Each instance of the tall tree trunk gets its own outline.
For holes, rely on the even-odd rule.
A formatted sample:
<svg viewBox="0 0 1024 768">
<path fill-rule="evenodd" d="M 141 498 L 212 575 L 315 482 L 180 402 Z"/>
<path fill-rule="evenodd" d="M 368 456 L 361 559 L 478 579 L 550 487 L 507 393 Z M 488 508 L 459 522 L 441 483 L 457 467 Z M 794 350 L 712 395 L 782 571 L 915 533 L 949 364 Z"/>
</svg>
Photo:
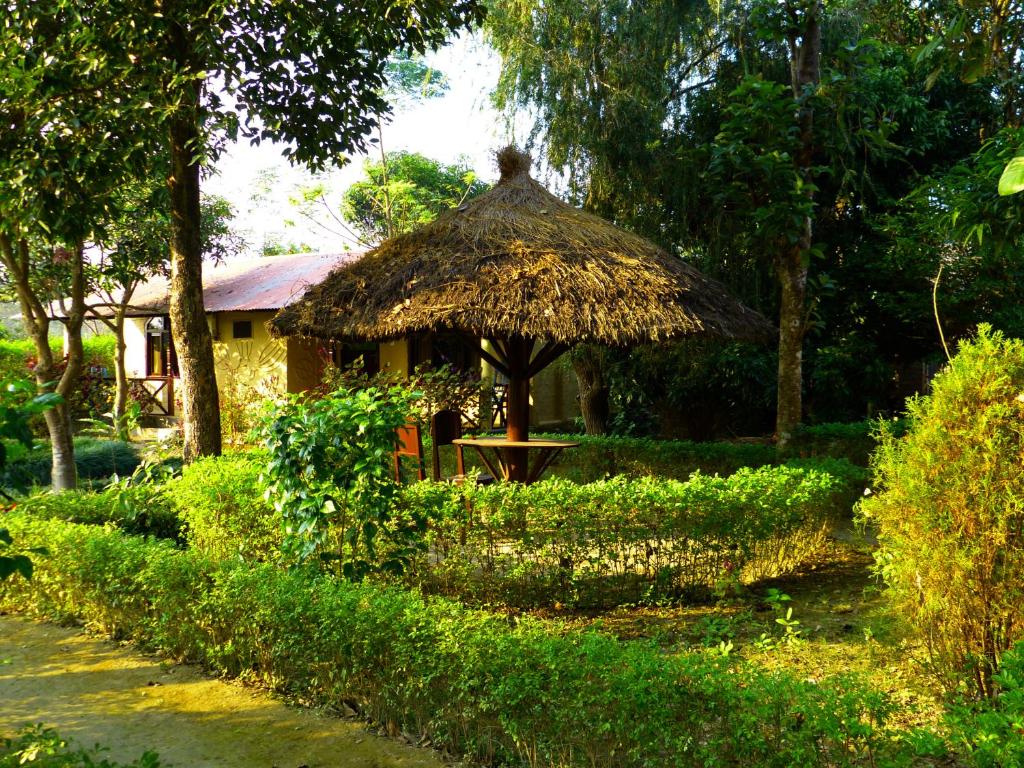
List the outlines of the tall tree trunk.
<svg viewBox="0 0 1024 768">
<path fill-rule="evenodd" d="M 586 433 L 590 435 L 601 435 L 607 433 L 610 409 L 609 402 L 609 390 L 604 374 L 604 356 L 601 350 L 591 345 L 581 345 L 573 351 L 571 356 L 573 368 L 578 382 L 581 412 L 584 422 Z"/>
<path fill-rule="evenodd" d="M 52 463 L 51 472 L 51 487 L 54 492 L 77 488 L 77 471 L 75 463 L 70 405 L 67 401 L 79 383 L 84 357 L 81 332 L 85 311 L 85 286 L 83 246 L 77 243 L 73 253 L 63 252 L 69 263 L 71 278 L 70 305 L 65 322 L 68 350 L 63 371 L 59 374 L 49 342 L 50 313 L 32 287 L 30 277 L 31 262 L 28 242 L 23 238 L 16 243 L 0 234 L 0 258 L 13 280 L 21 309 L 25 327 L 36 348 L 37 362 L 33 373 L 40 388 L 48 388 L 64 397 L 65 401 L 49 410 L 44 415 L 51 446 Z"/>
<path fill-rule="evenodd" d="M 810 254 L 813 243 L 813 219 L 809 214 L 804 218 L 801 236 L 795 245 L 776 259 L 776 269 L 781 288 L 776 437 L 779 450 L 785 450 L 802 418 L 802 348 L 805 326 L 806 287 Z M 816 2 L 801 13 L 790 1 L 786 9 L 792 22 L 788 40 L 790 55 L 791 81 L 794 98 L 798 106 L 797 116 L 800 132 L 800 144 L 796 162 L 798 171 L 804 183 L 804 194 L 812 208 L 814 200 L 813 169 L 814 139 L 813 135 L 814 113 L 809 99 L 820 78 L 821 34 L 821 3 Z"/>
<path fill-rule="evenodd" d="M 126 343 L 124 337 L 125 316 L 126 312 L 125 306 L 121 304 L 115 310 L 114 328 L 115 338 L 115 391 L 113 409 L 113 425 L 119 440 L 129 440 L 128 426 L 125 420 L 128 397 L 128 382 L 126 368 Z"/>
<path fill-rule="evenodd" d="M 206 455 L 219 455 L 221 451 L 221 429 L 212 340 L 203 303 L 200 221 L 200 167 L 196 156 L 200 150 L 199 122 L 199 92 L 194 88 L 191 102 L 172 119 L 170 125 L 171 173 L 168 180 L 171 202 L 171 257 L 170 314 L 172 335 L 177 351 L 183 398 L 184 456 L 186 463 Z"/>
</svg>

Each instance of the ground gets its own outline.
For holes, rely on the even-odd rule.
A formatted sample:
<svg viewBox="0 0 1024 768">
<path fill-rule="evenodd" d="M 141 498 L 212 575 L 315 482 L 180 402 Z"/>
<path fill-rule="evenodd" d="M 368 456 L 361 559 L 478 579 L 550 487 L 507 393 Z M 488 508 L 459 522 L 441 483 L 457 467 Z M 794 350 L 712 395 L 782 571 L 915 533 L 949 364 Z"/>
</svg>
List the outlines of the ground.
<svg viewBox="0 0 1024 768">
<path fill-rule="evenodd" d="M 898 706 L 891 727 L 904 729 L 937 724 L 943 709 L 933 683 L 924 670 L 922 649 L 903 633 L 885 610 L 886 601 L 870 570 L 870 546 L 843 531 L 822 556 L 791 575 L 747 586 L 737 595 L 706 604 L 662 607 L 626 607 L 586 616 L 550 611 L 540 612 L 576 624 L 594 626 L 623 639 L 655 639 L 668 653 L 702 649 L 713 652 L 724 644 L 731 644 L 730 653 L 770 670 L 785 670 L 813 680 L 848 673 L 861 674 L 874 689 L 887 693 Z M 786 628 L 776 621 L 791 607 L 795 639 L 786 641 Z M 776 602 L 769 599 L 773 589 L 791 599 Z"/>
<path fill-rule="evenodd" d="M 108 758 L 120 761 L 136 760 L 146 749 L 159 753 L 162 764 L 184 768 L 216 767 L 279 768 L 357 767 L 362 768 L 443 768 L 437 753 L 369 733 L 361 723 L 288 706 L 263 692 L 207 678 L 195 667 L 173 664 L 86 635 L 80 631 L 35 623 L 19 618 L 0 615 L 0 734 L 12 734 L 27 724 L 43 722 L 80 747 L 109 746 Z"/>
</svg>

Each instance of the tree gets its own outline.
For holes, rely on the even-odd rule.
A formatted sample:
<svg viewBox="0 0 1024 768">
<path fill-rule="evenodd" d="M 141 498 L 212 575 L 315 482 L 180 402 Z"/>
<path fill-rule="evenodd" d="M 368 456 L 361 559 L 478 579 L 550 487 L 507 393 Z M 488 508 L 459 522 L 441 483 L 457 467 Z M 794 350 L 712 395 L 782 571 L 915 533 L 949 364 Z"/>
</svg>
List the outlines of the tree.
<svg viewBox="0 0 1024 768">
<path fill-rule="evenodd" d="M 50 387 L 64 399 L 45 412 L 53 459 L 52 486 L 56 491 L 75 487 L 77 481 L 67 397 L 76 387 L 83 363 L 81 329 L 85 311 L 86 275 L 84 243 L 94 237 L 102 221 L 112 211 L 115 190 L 138 170 L 150 146 L 151 134 L 133 123 L 128 108 L 114 97 L 125 90 L 134 65 L 125 56 L 115 18 L 100 8 L 67 0 L 11 1 L 5 4 L 5 26 L 0 41 L 0 218 L 0 261 L 17 295 L 26 329 L 36 348 L 35 378 L 40 387 Z M 62 365 L 56 363 L 49 345 L 50 301 L 63 294 L 47 292 L 55 286 L 66 287 L 70 302 L 65 322 L 68 354 Z"/>
<path fill-rule="evenodd" d="M 463 162 L 448 165 L 419 154 L 400 151 L 387 153 L 381 161 L 367 160 L 364 164 L 364 179 L 353 184 L 343 193 L 342 216 L 352 224 L 366 242 L 376 243 L 411 230 L 433 220 L 441 212 L 453 208 L 488 189 L 488 185 L 478 180 L 473 170 Z"/>
<path fill-rule="evenodd" d="M 106 106 L 132 110 L 141 123 L 162 129 L 169 157 L 171 297 L 170 313 L 182 374 L 186 460 L 220 451 L 220 426 L 211 336 L 203 308 L 200 215 L 200 171 L 229 142 L 240 135 L 256 143 L 266 139 L 283 143 L 287 158 L 320 169 L 330 162 L 341 163 L 345 153 L 365 148 L 367 135 L 388 108 L 382 92 L 388 58 L 394 51 L 422 51 L 442 44 L 449 34 L 483 20 L 484 8 L 477 0 L 373 0 L 358 7 L 339 2 L 266 3 L 258 0 L 154 0 L 152 5 L 126 0 L 112 0 L 101 7 L 114 23 L 110 36 L 119 45 L 122 59 L 133 64 L 131 87 L 111 91 Z"/>
<path fill-rule="evenodd" d="M 104 322 L 115 335 L 115 393 L 112 417 L 114 428 L 120 439 L 128 439 L 126 418 L 128 386 L 125 358 L 124 324 L 135 292 L 140 285 L 154 276 L 168 274 L 170 255 L 168 244 L 170 231 L 167 188 L 162 179 L 151 177 L 128 184 L 118 192 L 117 218 L 106 227 L 98 261 L 90 271 L 91 282 L 104 300 L 102 304 L 88 307 L 87 311 Z M 221 197 L 204 197 L 201 202 L 201 231 L 204 259 L 217 263 L 243 251 L 244 242 L 231 230 L 230 221 L 233 215 L 230 204 Z"/>
</svg>

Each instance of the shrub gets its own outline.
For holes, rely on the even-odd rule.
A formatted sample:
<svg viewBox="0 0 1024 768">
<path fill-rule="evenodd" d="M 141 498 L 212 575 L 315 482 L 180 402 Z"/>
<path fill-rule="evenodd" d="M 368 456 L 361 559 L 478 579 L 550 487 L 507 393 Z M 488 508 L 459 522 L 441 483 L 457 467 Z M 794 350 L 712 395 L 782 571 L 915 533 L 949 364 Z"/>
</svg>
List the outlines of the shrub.
<svg viewBox="0 0 1024 768">
<path fill-rule="evenodd" d="M 392 729 L 426 733 L 436 745 L 468 754 L 484 762 L 571 766 L 835 766 L 895 764 L 892 744 L 880 727 L 890 711 L 886 700 L 846 678 L 826 679 L 819 684 L 757 671 L 731 660 L 691 654 L 667 655 L 649 642 L 622 643 L 602 634 L 531 619 L 513 620 L 396 589 L 317 576 L 300 569 L 285 571 L 268 564 L 216 563 L 194 551 L 176 551 L 166 543 L 125 536 L 110 530 L 14 517 L 11 525 L 32 544 L 45 540 L 53 550 L 31 583 L 11 582 L 0 588 L 0 606 L 29 605 L 37 613 L 53 617 L 77 616 L 111 632 L 231 675 L 246 674 L 319 705 L 356 704 L 367 716 Z"/>
<path fill-rule="evenodd" d="M 728 579 L 749 581 L 785 572 L 817 552 L 824 543 L 831 522 L 848 502 L 840 479 L 815 469 L 765 467 L 755 470 L 745 468 L 726 478 L 696 473 L 686 482 L 647 477 L 633 480 L 621 477 L 580 485 L 556 477 L 529 486 L 503 483 L 483 486 L 418 483 L 403 490 L 403 508 L 426 511 L 431 519 L 429 557 L 421 560 L 415 577 L 430 589 L 485 601 L 498 600 L 516 605 L 563 603 L 592 607 L 678 597 Z"/>
<path fill-rule="evenodd" d="M 152 536 L 177 540 L 181 537 L 182 522 L 163 487 L 148 485 L 140 485 L 121 489 L 109 489 L 99 492 L 69 491 L 58 494 L 39 493 L 24 500 L 18 506 L 19 511 L 30 517 L 45 520 L 54 519 L 77 523 L 96 525 L 112 524 L 126 533 Z"/>
<path fill-rule="evenodd" d="M 262 560 L 276 558 L 282 539 L 281 515 L 265 497 L 265 487 L 259 478 L 266 465 L 266 456 L 257 454 L 239 453 L 201 459 L 185 467 L 181 477 L 170 482 L 167 491 L 186 526 L 185 534 L 188 545 L 217 559 L 240 558 L 247 560 Z"/>
<path fill-rule="evenodd" d="M 950 689 L 964 680 L 979 695 L 990 696 L 994 694 L 993 679 L 1005 650 L 1024 635 L 1024 424 L 1024 344 L 982 326 L 974 340 L 964 342 L 950 365 L 934 379 L 932 394 L 908 402 L 909 433 L 900 440 L 886 429 L 873 463 L 879 494 L 862 503 L 863 518 L 877 526 L 880 546 L 876 556 L 878 573 L 885 579 L 893 606 L 923 635 L 934 671 Z"/>
<path fill-rule="evenodd" d="M 417 394 L 395 386 L 385 390 L 372 387 L 359 390 L 339 390 L 315 401 L 294 397 L 273 406 L 264 425 L 265 443 L 270 455 L 266 468 L 268 495 L 285 523 L 284 548 L 289 556 L 303 562 L 317 555 L 322 561 L 338 563 L 338 573 L 356 581 L 373 571 L 401 572 L 411 555 L 421 546 L 424 521 L 414 511 L 400 523 L 392 518 L 392 505 L 397 492 L 391 458 L 395 448 L 396 430 L 408 423 Z"/>
<path fill-rule="evenodd" d="M 40 726 L 32 726 L 21 731 L 16 738 L 8 738 L 0 740 L 0 768 L 17 768 L 29 764 L 37 768 L 159 768 L 160 764 L 157 754 L 146 751 L 140 759 L 129 764 L 115 763 L 101 756 L 103 749 L 99 747 L 89 750 L 70 747 L 54 730 Z"/>
<path fill-rule="evenodd" d="M 75 461 L 78 472 L 79 479 L 105 479 L 116 474 L 121 476 L 130 475 L 139 464 L 139 458 L 135 448 L 131 444 L 121 441 L 101 440 L 90 438 L 75 438 Z M 50 452 L 44 448 L 30 453 L 27 457 L 12 463 L 8 470 L 13 477 L 24 480 L 31 484 L 49 485 L 51 480 L 52 458 Z"/>
<path fill-rule="evenodd" d="M 1019 643 L 1003 655 L 998 673 L 994 675 L 995 695 L 992 699 L 963 703 L 953 707 L 945 719 L 954 744 L 967 755 L 971 764 L 981 768 L 999 768 L 1024 765 L 1024 643 Z"/>
<path fill-rule="evenodd" d="M 538 439 L 550 438 L 580 442 L 579 447 L 563 451 L 548 473 L 578 483 L 589 483 L 611 476 L 643 477 L 653 475 L 685 481 L 694 471 L 710 474 L 730 474 L 744 467 L 757 467 L 778 462 L 775 446 L 759 443 L 694 442 L 685 440 L 659 440 L 647 438 L 553 434 L 538 434 L 531 437 Z M 444 476 L 451 476 L 455 470 L 454 449 L 444 446 L 441 450 Z M 483 469 L 475 452 L 467 448 L 465 455 L 467 467 Z M 431 452 L 426 450 L 428 461 Z"/>
<path fill-rule="evenodd" d="M 867 467 L 872 453 L 878 445 L 877 435 L 879 428 L 878 422 L 873 420 L 845 423 L 827 423 L 799 427 L 796 431 L 790 447 L 792 453 L 798 456 L 844 458 L 859 466 Z M 906 432 L 906 423 L 900 419 L 889 423 L 888 428 L 893 435 L 900 436 Z"/>
</svg>

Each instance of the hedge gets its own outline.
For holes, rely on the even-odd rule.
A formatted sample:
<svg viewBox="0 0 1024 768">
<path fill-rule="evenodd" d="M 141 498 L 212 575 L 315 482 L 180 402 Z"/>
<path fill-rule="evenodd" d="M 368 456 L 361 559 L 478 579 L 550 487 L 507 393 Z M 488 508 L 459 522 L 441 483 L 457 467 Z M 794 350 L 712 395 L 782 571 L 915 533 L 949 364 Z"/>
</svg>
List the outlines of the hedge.
<svg viewBox="0 0 1024 768">
<path fill-rule="evenodd" d="M 695 442 L 684 440 L 664 440 L 611 436 L 595 436 L 572 434 L 533 434 L 530 439 L 555 439 L 579 442 L 579 447 L 563 451 L 548 473 L 580 483 L 587 483 L 613 476 L 641 477 L 653 475 L 685 481 L 695 470 L 710 474 L 730 474 L 743 467 L 754 467 L 777 463 L 778 458 L 775 446 L 762 443 Z M 440 450 L 445 477 L 455 473 L 454 448 L 445 445 Z M 483 469 L 475 450 L 466 449 L 464 453 L 468 467 Z M 428 440 L 425 446 L 428 467 L 433 462 Z"/>
<path fill-rule="evenodd" d="M 891 711 L 889 701 L 846 677 L 812 683 L 779 673 L 757 672 L 728 659 L 699 655 L 668 655 L 646 642 L 625 643 L 596 632 L 572 630 L 558 624 L 493 615 L 399 589 L 349 583 L 268 565 L 213 561 L 193 551 L 177 551 L 168 543 L 127 536 L 112 530 L 52 521 L 32 521 L 17 515 L 7 520 L 18 543 L 48 546 L 52 555 L 39 561 L 34 581 L 12 580 L 0 589 L 0 606 L 48 617 L 81 619 L 107 632 L 232 676 L 246 674 L 280 690 L 296 692 L 313 705 L 354 704 L 368 717 L 394 731 L 426 734 L 435 744 L 486 762 L 570 766 L 842 766 L 883 764 L 897 747 L 879 727 Z"/>
<path fill-rule="evenodd" d="M 580 483 L 587 483 L 613 476 L 641 477 L 654 476 L 685 480 L 695 471 L 711 474 L 730 474 L 742 468 L 788 463 L 796 458 L 844 459 L 860 467 L 867 467 L 869 457 L 876 445 L 875 436 L 876 422 L 865 422 L 826 424 L 799 428 L 788 454 L 780 456 L 774 445 L 761 442 L 700 442 L 612 436 L 595 436 L 568 434 L 540 434 L 532 437 L 575 441 L 581 443 L 579 447 L 563 451 L 548 473 Z M 455 471 L 455 456 L 453 447 L 441 447 L 442 475 L 451 476 Z M 484 469 L 475 451 L 467 448 L 464 453 L 468 468 Z M 425 450 L 429 473 L 432 458 L 428 439 Z"/>
<path fill-rule="evenodd" d="M 878 445 L 877 435 L 879 424 L 875 419 L 866 421 L 846 423 L 828 423 L 798 427 L 791 443 L 791 452 L 798 456 L 844 458 L 859 466 L 867 467 L 872 453 Z M 897 420 L 890 423 L 889 427 L 896 435 L 901 435 L 906 431 L 907 423 L 903 420 Z"/>
<path fill-rule="evenodd" d="M 633 480 L 621 477 L 582 486 L 554 477 L 528 487 L 505 483 L 482 487 L 417 482 L 402 489 L 399 510 L 426 510 L 431 521 L 426 543 L 428 555 L 417 561 L 406 582 L 434 592 L 472 601 L 497 601 L 516 606 L 563 604 L 590 607 L 699 596 L 724 581 L 749 581 L 784 573 L 821 550 L 832 520 L 849 512 L 851 500 L 863 490 L 864 471 L 841 460 L 807 460 L 796 466 L 744 469 L 725 478 L 697 474 L 685 482 L 648 477 Z M 280 515 L 265 498 L 259 478 L 266 456 L 249 453 L 196 461 L 166 489 L 186 526 L 188 544 L 217 559 L 235 557 L 250 561 L 277 559 L 282 539 Z"/>
<path fill-rule="evenodd" d="M 402 506 L 427 511 L 432 524 L 428 537 L 429 551 L 414 574 L 420 584 L 433 591 L 486 602 L 496 601 L 519 606 L 559 603 L 581 607 L 601 607 L 694 595 L 723 581 L 748 582 L 788 572 L 822 549 L 834 519 L 842 513 L 847 494 L 842 479 L 816 469 L 789 467 L 744 468 L 726 478 L 696 473 L 685 482 L 650 477 L 631 479 L 621 477 L 580 485 L 556 477 L 529 486 L 505 483 L 484 486 L 418 483 L 403 489 Z"/>
</svg>

